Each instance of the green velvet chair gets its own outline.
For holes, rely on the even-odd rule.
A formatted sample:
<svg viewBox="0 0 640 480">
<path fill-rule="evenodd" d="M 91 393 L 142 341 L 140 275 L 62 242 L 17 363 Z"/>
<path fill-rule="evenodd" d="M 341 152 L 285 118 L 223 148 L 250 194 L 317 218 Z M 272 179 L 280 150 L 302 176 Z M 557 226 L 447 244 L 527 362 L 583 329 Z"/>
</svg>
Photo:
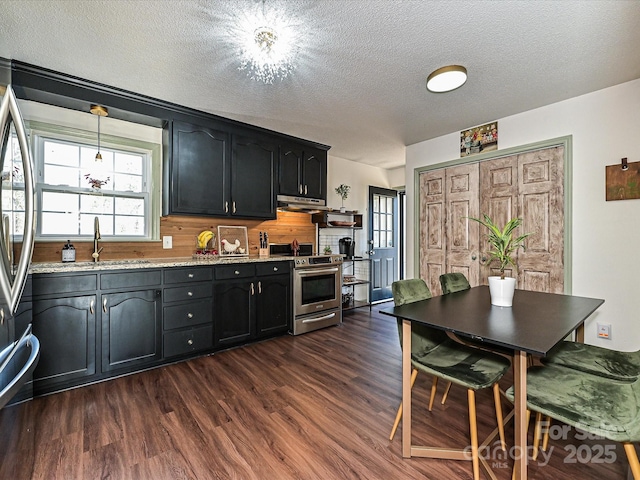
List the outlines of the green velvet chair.
<svg viewBox="0 0 640 480">
<path fill-rule="evenodd" d="M 465 275 L 461 273 L 448 273 L 440 275 L 439 279 L 441 286 L 443 295 L 470 289 L 470 285 Z"/>
<path fill-rule="evenodd" d="M 545 357 L 541 359 L 543 364 L 550 365 L 562 366 L 604 377 L 622 381 L 632 382 L 640 377 L 640 351 L 630 352 L 623 352 L 571 341 L 564 341 L 557 346 Z"/>
<path fill-rule="evenodd" d="M 457 272 L 453 272 L 440 275 L 439 279 L 443 296 L 455 292 L 471 289 L 470 285 L 465 275 Z M 446 402 L 452 383 L 448 382 L 442 397 L 441 403 L 443 406 Z"/>
<path fill-rule="evenodd" d="M 589 433 L 600 436 L 608 440 L 622 442 L 635 480 L 640 480 L 640 466 L 634 444 L 640 441 L 640 379 L 633 382 L 616 380 L 556 365 L 529 368 L 527 375 L 527 408 Z M 512 402 L 514 398 L 513 386 L 505 394 Z"/>
<path fill-rule="evenodd" d="M 395 305 L 399 306 L 433 297 L 425 282 L 420 279 L 410 279 L 392 283 L 392 292 Z M 412 356 L 422 356 L 436 348 L 439 344 L 448 340 L 447 334 L 442 331 L 417 324 L 412 326 Z M 396 431 L 402 416 L 402 402 L 398 409 L 397 414 L 390 435 L 389 440 L 393 440 Z M 431 411 L 435 397 L 438 379 L 435 375 L 433 379 L 430 399 L 429 404 L 429 411 Z M 411 378 L 411 387 L 413 387 L 418 374 L 418 369 L 413 368 Z M 398 324 L 400 338 L 402 339 L 401 324 Z"/>
<path fill-rule="evenodd" d="M 506 450 L 504 438 L 503 419 L 499 387 L 498 382 L 510 367 L 511 363 L 507 358 L 461 344 L 443 335 L 442 331 L 415 324 L 412 327 L 412 339 L 411 360 L 414 371 L 419 370 L 434 376 L 434 387 L 438 377 L 466 388 L 468 393 L 468 400 L 472 462 L 474 479 L 479 479 L 479 467 L 475 396 L 476 391 L 489 387 L 493 389 L 497 421 L 502 447 Z M 396 281 L 392 285 L 392 289 L 395 305 L 399 306 L 432 297 L 429 290 L 422 279 Z M 402 344 L 402 321 L 398 320 L 399 337 Z M 436 341 L 440 341 L 437 345 L 433 346 Z M 429 347 L 425 349 L 425 341 Z M 418 341 L 414 347 L 414 340 Z"/>
</svg>

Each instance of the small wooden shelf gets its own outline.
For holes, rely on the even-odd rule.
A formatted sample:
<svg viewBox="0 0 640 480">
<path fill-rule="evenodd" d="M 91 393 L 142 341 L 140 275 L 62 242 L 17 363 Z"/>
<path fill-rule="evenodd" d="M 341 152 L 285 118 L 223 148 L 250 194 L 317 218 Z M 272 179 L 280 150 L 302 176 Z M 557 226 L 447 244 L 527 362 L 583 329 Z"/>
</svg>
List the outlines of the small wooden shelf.
<svg viewBox="0 0 640 480">
<path fill-rule="evenodd" d="M 318 224 L 319 229 L 320 228 L 362 229 L 363 223 L 363 214 L 347 211 L 343 213 L 338 211 L 326 211 L 312 214 L 312 222 Z M 352 226 L 333 226 L 328 223 L 332 220 L 348 220 L 356 223 Z"/>
<path fill-rule="evenodd" d="M 356 287 L 360 285 L 368 286 L 371 282 L 368 278 L 356 278 L 354 280 L 345 282 L 343 279 L 342 287 L 348 288 L 351 296 L 351 298 L 348 303 L 346 302 L 342 304 L 342 308 L 343 312 L 363 307 L 369 307 L 371 310 L 371 303 L 369 299 L 369 292 L 367 291 L 366 300 L 354 300 Z M 344 258 L 342 265 L 342 273 L 344 279 L 345 271 L 351 272 L 350 276 L 355 277 L 355 265 L 359 262 L 370 262 L 370 258 L 357 257 L 348 259 Z M 368 277 L 371 275 L 371 264 L 369 263 L 367 270 Z"/>
</svg>

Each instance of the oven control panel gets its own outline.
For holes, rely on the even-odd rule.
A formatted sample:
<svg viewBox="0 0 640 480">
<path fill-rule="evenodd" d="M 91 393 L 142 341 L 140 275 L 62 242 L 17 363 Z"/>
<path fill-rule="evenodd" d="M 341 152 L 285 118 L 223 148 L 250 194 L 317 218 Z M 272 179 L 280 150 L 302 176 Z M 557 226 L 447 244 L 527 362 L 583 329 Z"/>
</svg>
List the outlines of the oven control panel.
<svg viewBox="0 0 640 480">
<path fill-rule="evenodd" d="M 342 256 L 336 255 L 318 255 L 316 256 L 300 257 L 296 257 L 294 261 L 296 268 L 300 268 L 329 265 L 341 264 L 343 260 Z"/>
</svg>

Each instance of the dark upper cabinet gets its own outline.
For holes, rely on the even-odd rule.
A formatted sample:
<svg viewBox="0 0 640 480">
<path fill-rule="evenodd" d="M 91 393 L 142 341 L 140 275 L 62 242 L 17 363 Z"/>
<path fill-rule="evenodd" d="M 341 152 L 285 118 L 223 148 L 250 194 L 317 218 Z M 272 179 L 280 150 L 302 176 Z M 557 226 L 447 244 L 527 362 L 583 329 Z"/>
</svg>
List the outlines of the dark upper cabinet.
<svg viewBox="0 0 640 480">
<path fill-rule="evenodd" d="M 327 155 L 327 151 L 307 146 L 292 144 L 283 144 L 280 149 L 279 168 L 279 194 L 299 196 L 313 198 L 326 199 Z"/>
<path fill-rule="evenodd" d="M 183 214 L 223 216 L 228 214 L 230 207 L 229 199 L 230 191 L 230 133 L 198 125 L 181 122 L 174 122 L 172 128 L 171 161 L 165 163 L 165 187 L 163 195 L 164 214 Z"/>
<path fill-rule="evenodd" d="M 271 219 L 276 218 L 276 180 L 278 147 L 276 142 L 271 142 L 266 138 L 254 137 L 242 130 L 229 130 L 216 129 L 205 126 L 175 121 L 172 127 L 171 158 L 165 161 L 165 184 L 162 213 L 213 216 L 221 217 L 228 216 Z"/>
<path fill-rule="evenodd" d="M 275 178 L 277 166 L 278 145 L 265 139 L 254 138 L 238 134 L 232 136 L 231 185 L 231 215 L 255 218 L 276 219 L 276 193 L 275 189 L 276 183 Z"/>
</svg>

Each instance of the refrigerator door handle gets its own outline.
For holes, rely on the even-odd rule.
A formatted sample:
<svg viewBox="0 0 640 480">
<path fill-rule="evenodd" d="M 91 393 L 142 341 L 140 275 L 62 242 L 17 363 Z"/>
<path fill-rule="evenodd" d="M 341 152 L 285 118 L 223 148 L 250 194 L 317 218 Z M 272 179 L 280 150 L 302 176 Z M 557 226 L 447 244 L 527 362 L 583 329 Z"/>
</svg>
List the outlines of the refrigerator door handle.
<svg viewBox="0 0 640 480">
<path fill-rule="evenodd" d="M 25 185 L 25 224 L 21 252 L 15 274 L 12 279 L 11 265 L 4 261 L 0 261 L 0 292 L 3 301 L 9 308 L 11 314 L 15 314 L 25 285 L 34 247 L 36 202 L 35 195 L 35 181 L 29 146 L 22 117 L 19 110 L 16 98 L 11 85 L 8 85 L 0 103 L 0 132 L 3 142 L 8 136 L 8 130 L 12 119 L 21 153 Z M 9 244 L 5 244 L 5 248 L 9 248 Z M 3 252 L 4 257 L 8 252 Z"/>
</svg>

